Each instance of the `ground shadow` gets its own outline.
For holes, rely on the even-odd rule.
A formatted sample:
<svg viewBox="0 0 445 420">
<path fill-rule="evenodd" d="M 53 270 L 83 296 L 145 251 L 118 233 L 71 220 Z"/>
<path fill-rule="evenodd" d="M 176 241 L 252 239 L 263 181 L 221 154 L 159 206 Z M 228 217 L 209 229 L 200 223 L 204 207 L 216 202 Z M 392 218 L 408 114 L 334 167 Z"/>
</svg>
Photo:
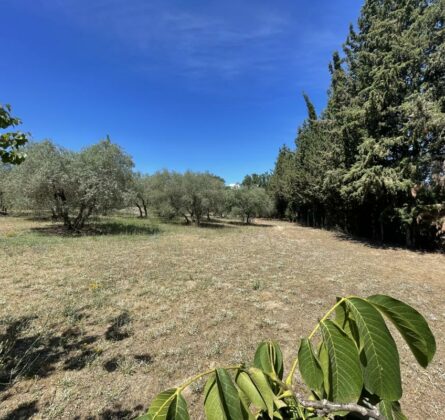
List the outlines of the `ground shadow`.
<svg viewBox="0 0 445 420">
<path fill-rule="evenodd" d="M 142 225 L 117 222 L 102 222 L 98 223 L 92 223 L 85 226 L 82 230 L 76 231 L 66 229 L 62 224 L 55 224 L 47 226 L 31 228 L 31 231 L 47 236 L 56 236 L 77 237 L 111 235 L 154 235 L 160 233 L 160 228 L 157 226 Z"/>
<path fill-rule="evenodd" d="M 199 226 L 200 228 L 215 229 L 229 229 L 233 227 L 229 225 L 224 223 L 212 221 L 204 221 L 206 222 L 201 222 Z"/>
<path fill-rule="evenodd" d="M 391 250 L 403 250 L 417 253 L 421 254 L 434 253 L 440 253 L 440 251 L 432 249 L 413 248 L 401 245 L 402 244 L 388 242 L 384 242 L 377 240 L 373 240 L 368 238 L 355 236 L 353 235 L 338 231 L 334 232 L 335 237 L 340 240 L 360 244 L 374 249 Z"/>
<path fill-rule="evenodd" d="M 120 315 L 113 319 L 105 334 L 106 340 L 111 341 L 121 341 L 131 336 L 131 332 L 129 326 L 131 322 L 131 318 L 127 311 L 123 311 Z"/>
<path fill-rule="evenodd" d="M 135 419 L 144 413 L 144 407 L 141 405 L 137 405 L 132 408 L 123 408 L 121 404 L 116 404 L 113 408 L 107 409 L 102 412 L 97 416 L 90 416 L 86 417 L 86 420 L 131 420 Z M 81 416 L 76 416 L 73 420 L 81 420 Z"/>
<path fill-rule="evenodd" d="M 26 420 L 32 417 L 33 415 L 38 413 L 37 400 L 30 402 L 21 404 L 16 408 L 7 414 L 6 416 L 2 417 L 2 420 Z"/>
<path fill-rule="evenodd" d="M 206 228 L 217 229 L 232 228 L 236 226 L 247 227 L 262 227 L 266 228 L 275 226 L 271 224 L 257 224 L 253 222 L 248 224 L 242 221 L 230 220 L 212 219 L 210 220 L 202 221 L 199 227 Z"/>
<path fill-rule="evenodd" d="M 21 378 L 40 377 L 50 376 L 55 370 L 57 362 L 64 361 L 63 370 L 81 370 L 99 354 L 93 350 L 92 344 L 97 341 L 100 337 L 84 335 L 78 328 L 68 328 L 60 335 L 56 335 L 46 332 L 38 334 L 30 332 L 31 323 L 37 317 L 24 317 L 16 319 L 0 321 L 0 344 L 2 351 L 0 358 L 0 392 L 6 390 Z"/>
<path fill-rule="evenodd" d="M 253 222 L 252 222 L 248 224 L 244 222 L 238 221 L 227 221 L 226 223 L 230 225 L 239 226 L 249 227 L 254 228 L 271 228 L 275 226 L 276 225 L 270 224 L 257 224 Z"/>
<path fill-rule="evenodd" d="M 110 373 L 117 371 L 119 369 L 120 365 L 125 358 L 119 355 L 107 360 L 102 364 L 103 369 Z M 139 355 L 134 355 L 133 358 L 136 362 L 142 365 L 151 365 L 154 361 L 153 356 L 149 354 L 141 354 Z"/>
</svg>

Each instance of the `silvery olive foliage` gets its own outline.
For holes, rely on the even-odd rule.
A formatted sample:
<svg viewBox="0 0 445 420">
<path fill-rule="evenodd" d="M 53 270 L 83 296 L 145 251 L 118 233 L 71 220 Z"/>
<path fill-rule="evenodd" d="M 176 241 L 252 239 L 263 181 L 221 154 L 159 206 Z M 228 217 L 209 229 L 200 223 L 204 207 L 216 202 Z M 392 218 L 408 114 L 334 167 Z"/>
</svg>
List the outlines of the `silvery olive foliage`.
<svg viewBox="0 0 445 420">
<path fill-rule="evenodd" d="M 73 152 L 57 146 L 50 141 L 45 141 L 31 144 L 26 148 L 27 158 L 20 166 L 12 167 L 6 175 L 5 198 L 17 209 L 51 210 L 54 218 L 62 220 L 67 228 L 76 230 L 82 228 L 89 217 L 94 213 L 104 213 L 110 210 L 122 207 L 125 203 L 125 195 L 131 187 L 133 163 L 132 159 L 117 145 L 107 139 L 84 149 L 79 152 Z"/>
</svg>

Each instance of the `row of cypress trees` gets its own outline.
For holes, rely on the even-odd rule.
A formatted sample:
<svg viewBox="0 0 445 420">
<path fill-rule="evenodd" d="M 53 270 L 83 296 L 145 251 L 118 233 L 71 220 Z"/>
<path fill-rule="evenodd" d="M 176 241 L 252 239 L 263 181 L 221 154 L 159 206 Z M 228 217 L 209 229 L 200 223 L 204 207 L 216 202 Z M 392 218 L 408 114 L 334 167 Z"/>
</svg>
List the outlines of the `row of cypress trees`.
<svg viewBox="0 0 445 420">
<path fill-rule="evenodd" d="M 356 27 L 351 26 L 342 54 L 334 53 L 330 66 L 331 80 L 326 109 L 319 116 L 308 97 L 304 95 L 309 115 L 298 131 L 295 151 L 283 146 L 280 150 L 269 186 L 274 199 L 278 216 L 295 218 L 309 225 L 329 228 L 336 227 L 353 234 L 380 240 L 405 243 L 409 246 L 430 247 L 444 244 L 445 223 L 445 0 L 366 0 Z"/>
</svg>

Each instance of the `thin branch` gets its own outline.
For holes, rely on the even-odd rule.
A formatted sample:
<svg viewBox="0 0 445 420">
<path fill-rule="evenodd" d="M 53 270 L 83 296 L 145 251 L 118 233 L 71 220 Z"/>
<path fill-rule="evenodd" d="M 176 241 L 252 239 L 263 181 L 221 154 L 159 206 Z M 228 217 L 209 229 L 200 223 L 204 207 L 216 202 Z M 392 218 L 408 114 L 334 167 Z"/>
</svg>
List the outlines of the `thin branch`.
<svg viewBox="0 0 445 420">
<path fill-rule="evenodd" d="M 315 401 L 311 401 L 300 398 L 297 393 L 298 402 L 304 407 L 315 409 L 319 415 L 325 415 L 336 412 L 342 411 L 346 411 L 356 413 L 361 415 L 367 418 L 378 420 L 386 420 L 386 417 L 381 414 L 377 407 L 368 408 L 354 403 L 337 403 L 331 402 L 327 400 Z"/>
</svg>

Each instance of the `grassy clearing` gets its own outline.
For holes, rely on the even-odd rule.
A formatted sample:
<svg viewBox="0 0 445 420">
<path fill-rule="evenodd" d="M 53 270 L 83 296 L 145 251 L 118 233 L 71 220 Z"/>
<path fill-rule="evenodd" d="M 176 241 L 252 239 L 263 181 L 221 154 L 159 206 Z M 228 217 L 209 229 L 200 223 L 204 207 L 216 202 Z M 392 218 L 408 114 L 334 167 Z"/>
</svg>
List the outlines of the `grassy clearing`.
<svg viewBox="0 0 445 420">
<path fill-rule="evenodd" d="M 131 418 L 142 411 L 157 391 L 179 383 L 189 376 L 216 364 L 230 364 L 250 360 L 258 342 L 268 337 L 281 342 L 288 364 L 296 351 L 299 338 L 310 331 L 318 319 L 339 295 L 386 293 L 412 304 L 426 316 L 437 338 L 438 351 L 434 364 L 426 371 L 419 369 L 406 347 L 402 345 L 403 373 L 405 390 L 404 407 L 411 418 L 440 418 L 445 408 L 444 328 L 445 256 L 398 249 L 381 248 L 343 238 L 335 233 L 305 228 L 282 222 L 263 222 L 251 227 L 219 223 L 200 228 L 162 224 L 158 221 L 119 217 L 100 219 L 87 234 L 79 237 L 62 236 L 57 227 L 46 221 L 7 217 L 0 220 L 0 333 L 7 347 L 3 352 L 0 383 L 0 418 L 88 418 Z M 190 389 L 190 400 L 194 405 L 199 401 L 203 383 Z"/>
</svg>

